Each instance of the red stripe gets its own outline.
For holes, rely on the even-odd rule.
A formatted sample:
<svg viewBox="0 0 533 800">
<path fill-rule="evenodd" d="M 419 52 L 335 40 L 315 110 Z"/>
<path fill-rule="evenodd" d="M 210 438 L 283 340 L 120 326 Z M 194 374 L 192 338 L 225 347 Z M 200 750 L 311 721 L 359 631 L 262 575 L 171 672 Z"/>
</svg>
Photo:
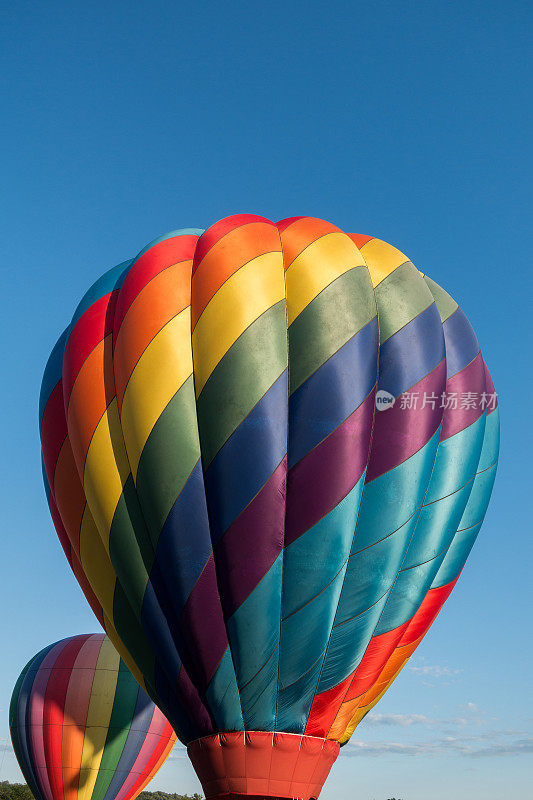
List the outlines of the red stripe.
<svg viewBox="0 0 533 800">
<path fill-rule="evenodd" d="M 310 712 L 305 730 L 305 735 L 325 737 L 330 729 L 342 701 L 350 685 L 355 673 L 353 671 L 344 681 L 328 690 L 315 695 Z"/>
<path fill-rule="evenodd" d="M 51 491 L 50 496 L 50 512 L 59 540 L 70 566 L 72 566 L 71 543 L 63 523 L 54 497 Z"/>
<path fill-rule="evenodd" d="M 260 222 L 272 225 L 271 221 L 263 217 L 249 214 L 239 214 L 224 218 L 207 229 L 198 240 L 195 251 L 192 272 L 193 275 L 208 251 L 221 239 L 228 233 L 237 228 L 250 223 L 256 222 Z"/>
<path fill-rule="evenodd" d="M 349 233 L 347 234 L 356 245 L 360 249 L 368 242 L 376 237 L 366 235 Z"/>
<path fill-rule="evenodd" d="M 135 795 L 151 772 L 156 766 L 173 733 L 171 725 L 167 721 L 164 731 L 157 740 L 154 749 L 150 758 L 146 765 L 143 769 L 138 778 L 122 800 L 131 800 Z M 157 707 L 154 713 L 160 713 Z"/>
<path fill-rule="evenodd" d="M 66 406 L 67 405 L 77 376 L 87 358 L 94 348 L 112 331 L 114 312 L 118 291 L 114 291 L 103 296 L 87 309 L 77 322 L 70 334 L 66 344 L 63 362 L 63 389 Z"/>
<path fill-rule="evenodd" d="M 122 322 L 130 306 L 145 286 L 158 274 L 171 266 L 184 261 L 192 260 L 199 236 L 188 234 L 173 237 L 155 245 L 140 256 L 130 268 L 120 290 L 115 312 L 113 327 L 113 345 L 115 342 Z"/>
<path fill-rule="evenodd" d="M 60 380 L 54 388 L 47 402 L 42 419 L 41 430 L 41 443 L 45 469 L 50 487 L 53 487 L 55 468 L 60 451 L 67 434 L 67 427 L 64 406 L 62 381 Z"/>
<path fill-rule="evenodd" d="M 46 689 L 43 712 L 43 735 L 45 756 L 49 780 L 54 800 L 64 800 L 63 784 L 62 755 L 63 717 L 67 690 L 76 658 L 82 646 L 90 635 L 82 635 L 69 640 L 59 654 L 52 668 Z"/>
<path fill-rule="evenodd" d="M 400 641 L 398 646 L 401 647 L 412 643 L 426 634 L 439 612 L 451 593 L 460 576 L 458 576 L 452 582 L 441 587 L 430 589 L 416 613 L 413 617 Z"/>
<path fill-rule="evenodd" d="M 360 696 L 374 685 L 390 657 L 393 653 L 409 625 L 409 620 L 396 629 L 373 637 L 370 641 L 364 656 L 356 671 L 344 701 L 350 700 Z"/>
<path fill-rule="evenodd" d="M 281 234 L 284 231 L 291 225 L 295 222 L 305 217 L 301 216 L 297 216 L 295 217 L 287 218 L 280 221 L 276 223 L 276 226 Z"/>
</svg>

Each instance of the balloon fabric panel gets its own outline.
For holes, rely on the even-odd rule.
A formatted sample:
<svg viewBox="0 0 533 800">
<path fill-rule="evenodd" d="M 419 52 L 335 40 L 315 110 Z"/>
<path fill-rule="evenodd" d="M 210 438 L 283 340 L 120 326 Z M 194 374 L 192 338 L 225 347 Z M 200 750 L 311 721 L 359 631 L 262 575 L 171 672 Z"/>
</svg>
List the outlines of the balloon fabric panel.
<svg viewBox="0 0 533 800">
<path fill-rule="evenodd" d="M 274 731 L 345 741 L 394 679 L 421 640 L 458 579 L 487 509 L 497 462 L 498 406 L 447 403 L 446 397 L 495 396 L 473 329 L 456 302 L 394 247 L 373 237 L 348 234 L 326 221 L 301 216 L 275 224 L 259 216 L 243 214 L 220 221 L 206 231 L 185 228 L 154 241 L 135 258 L 109 271 L 89 290 L 50 357 L 43 380 L 40 409 L 45 486 L 60 542 L 86 597 L 123 658 L 185 742 L 230 731 Z M 95 800 L 112 800 L 115 783 L 95 778 Z M 390 405 L 378 411 L 383 395 Z"/>
</svg>

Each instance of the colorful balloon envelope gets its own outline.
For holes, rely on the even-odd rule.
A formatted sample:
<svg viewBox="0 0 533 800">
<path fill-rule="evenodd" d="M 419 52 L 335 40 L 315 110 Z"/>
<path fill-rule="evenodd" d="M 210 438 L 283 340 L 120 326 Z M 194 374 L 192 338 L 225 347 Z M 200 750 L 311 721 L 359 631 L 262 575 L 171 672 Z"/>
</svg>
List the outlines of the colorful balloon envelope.
<svg viewBox="0 0 533 800">
<path fill-rule="evenodd" d="M 14 750 L 21 769 L 35 800 L 133 800 L 157 772 L 165 761 L 176 740 L 172 727 L 137 683 L 107 636 L 102 634 L 73 636 L 50 645 L 34 656 L 21 673 L 12 695 L 9 722 Z"/>
<path fill-rule="evenodd" d="M 207 230 L 183 229 L 150 243 L 139 255 L 104 274 L 86 294 L 53 351 L 45 371 L 41 396 L 41 434 L 45 481 L 53 519 L 68 560 L 90 604 L 124 658 L 187 745 L 207 797 L 230 793 L 315 798 L 340 748 L 397 675 L 427 631 L 457 581 L 483 520 L 493 485 L 498 453 L 499 424 L 496 396 L 474 332 L 455 301 L 396 248 L 370 236 L 347 234 L 328 222 L 303 216 L 275 224 L 259 216 L 240 215 L 222 220 Z"/>
</svg>

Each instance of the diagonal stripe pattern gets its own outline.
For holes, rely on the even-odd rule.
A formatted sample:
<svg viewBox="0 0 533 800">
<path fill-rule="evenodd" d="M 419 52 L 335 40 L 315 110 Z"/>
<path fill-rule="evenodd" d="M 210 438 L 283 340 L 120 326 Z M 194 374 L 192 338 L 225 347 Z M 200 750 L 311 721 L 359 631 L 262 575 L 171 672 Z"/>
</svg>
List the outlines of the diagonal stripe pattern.
<svg viewBox="0 0 533 800">
<path fill-rule="evenodd" d="M 346 233 L 327 221 L 299 216 L 276 223 L 256 215 L 238 214 L 205 229 L 181 229 L 154 241 L 134 258 L 107 272 L 86 294 L 50 356 L 41 387 L 40 418 L 44 482 L 52 517 L 68 562 L 94 612 L 131 670 L 186 743 L 224 731 L 277 731 L 344 742 L 382 694 L 428 630 L 463 568 L 487 507 L 497 462 L 498 414 L 495 394 L 473 330 L 455 301 L 396 248 L 373 237 Z M 109 800 L 112 789 L 100 782 L 98 800 Z"/>
</svg>

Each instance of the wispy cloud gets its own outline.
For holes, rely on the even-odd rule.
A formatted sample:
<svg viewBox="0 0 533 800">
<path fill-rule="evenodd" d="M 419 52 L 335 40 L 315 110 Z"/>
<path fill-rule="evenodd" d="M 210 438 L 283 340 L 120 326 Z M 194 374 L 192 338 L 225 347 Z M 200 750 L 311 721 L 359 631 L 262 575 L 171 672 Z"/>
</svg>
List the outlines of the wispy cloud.
<svg viewBox="0 0 533 800">
<path fill-rule="evenodd" d="M 365 726 L 392 726 L 409 727 L 413 725 L 431 725 L 436 724 L 439 720 L 433 720 L 424 715 L 416 714 L 369 714 L 365 719 Z"/>
<path fill-rule="evenodd" d="M 434 757 L 453 754 L 476 758 L 529 754 L 533 752 L 533 737 L 528 731 L 495 727 L 496 720 L 487 718 L 474 702 L 470 701 L 458 707 L 463 711 L 463 716 L 448 718 L 431 718 L 421 714 L 370 714 L 366 717 L 362 731 L 367 730 L 375 737 L 380 728 L 387 729 L 405 729 L 402 740 L 369 741 L 362 739 L 353 739 L 341 752 L 348 756 L 378 756 L 384 754 L 406 756 L 423 756 Z M 412 740 L 412 734 L 422 728 L 427 728 L 427 738 Z"/>
<path fill-rule="evenodd" d="M 453 669 L 447 666 L 437 665 L 409 665 L 408 670 L 416 674 L 437 679 L 446 678 L 453 678 L 462 673 L 462 669 Z"/>
<path fill-rule="evenodd" d="M 500 732 L 495 735 L 499 740 L 483 746 L 478 746 L 485 741 L 485 737 L 438 737 L 427 741 L 409 742 L 397 742 L 393 741 L 379 742 L 352 741 L 341 751 L 344 756 L 379 756 L 385 754 L 434 757 L 452 754 L 458 754 L 466 757 L 479 758 L 529 754 L 533 753 L 533 737 L 527 735 L 521 738 L 502 741 L 506 736 L 506 732 Z"/>
</svg>

